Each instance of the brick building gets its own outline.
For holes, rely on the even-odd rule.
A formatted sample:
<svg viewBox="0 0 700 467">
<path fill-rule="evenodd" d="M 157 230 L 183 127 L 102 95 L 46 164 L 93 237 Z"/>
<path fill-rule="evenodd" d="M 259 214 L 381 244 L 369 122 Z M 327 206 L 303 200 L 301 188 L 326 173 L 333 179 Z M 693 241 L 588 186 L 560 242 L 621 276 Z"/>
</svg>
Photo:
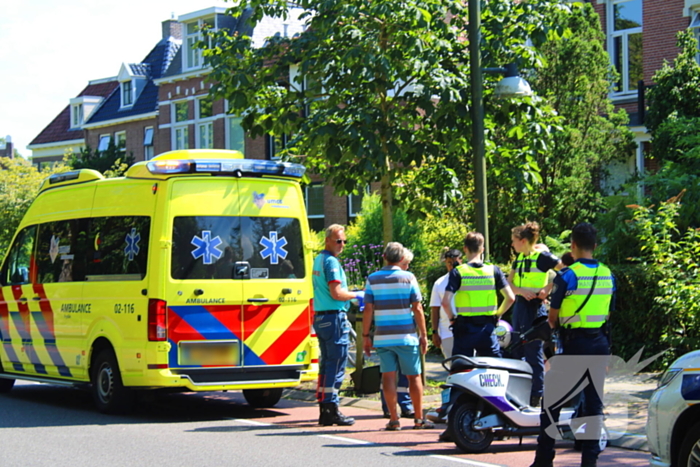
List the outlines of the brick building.
<svg viewBox="0 0 700 467">
<path fill-rule="evenodd" d="M 606 36 L 606 47 L 612 63 L 620 75 L 620 80 L 609 95 L 616 107 L 625 109 L 630 114 L 630 127 L 634 134 L 637 145 L 636 155 L 625 166 L 613 167 L 617 182 L 622 182 L 630 175 L 650 168 L 650 161 L 644 157 L 649 151 L 649 143 L 651 136 L 644 125 L 644 89 L 653 84 L 652 77 L 656 71 L 660 69 L 665 61 L 672 62 L 677 55 L 676 33 L 689 27 L 695 31 L 696 37 L 700 37 L 700 0 L 595 0 L 593 4 L 600 17 L 602 26 Z"/>
</svg>

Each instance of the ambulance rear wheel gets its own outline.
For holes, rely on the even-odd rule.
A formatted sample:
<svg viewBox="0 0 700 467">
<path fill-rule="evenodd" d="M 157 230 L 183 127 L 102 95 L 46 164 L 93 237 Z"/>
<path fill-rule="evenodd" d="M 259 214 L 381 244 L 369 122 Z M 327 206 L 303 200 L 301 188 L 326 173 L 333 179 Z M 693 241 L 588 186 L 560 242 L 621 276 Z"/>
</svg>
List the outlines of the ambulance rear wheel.
<svg viewBox="0 0 700 467">
<path fill-rule="evenodd" d="M 134 401 L 134 395 L 133 391 L 123 386 L 121 376 L 116 357 L 111 349 L 104 349 L 98 353 L 92 366 L 91 378 L 93 399 L 99 411 L 103 413 L 112 414 L 127 413 L 131 408 Z"/>
<path fill-rule="evenodd" d="M 453 440 L 459 449 L 467 453 L 479 453 L 488 449 L 492 443 L 494 438 L 494 433 L 491 429 L 477 431 L 471 428 L 476 416 L 476 409 L 474 404 L 470 402 L 465 402 L 452 409 L 448 417 L 448 429 Z"/>
<path fill-rule="evenodd" d="M 270 408 L 275 406 L 279 401 L 282 395 L 283 389 L 281 388 L 272 388 L 268 389 L 250 389 L 242 391 L 245 398 L 249 405 L 256 408 Z"/>
</svg>

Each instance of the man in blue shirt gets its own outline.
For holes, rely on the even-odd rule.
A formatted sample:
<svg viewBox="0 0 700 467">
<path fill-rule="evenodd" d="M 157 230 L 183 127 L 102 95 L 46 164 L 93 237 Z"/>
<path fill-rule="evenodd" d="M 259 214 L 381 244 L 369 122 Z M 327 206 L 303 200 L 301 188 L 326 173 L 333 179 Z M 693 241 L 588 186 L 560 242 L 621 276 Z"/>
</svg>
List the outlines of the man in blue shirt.
<svg viewBox="0 0 700 467">
<path fill-rule="evenodd" d="M 350 325 L 346 312 L 351 299 L 363 300 L 364 292 L 351 292 L 347 290 L 347 282 L 345 273 L 337 257 L 341 254 L 347 241 L 343 225 L 333 224 L 326 229 L 325 248 L 314 260 L 312 277 L 314 293 L 314 306 L 315 310 L 314 327 L 319 343 L 321 353 L 317 394 L 320 410 L 319 424 L 323 426 L 339 425 L 346 426 L 354 424 L 355 420 L 342 414 L 338 409 L 339 401 L 338 392 L 344 379 L 348 353 Z"/>
</svg>

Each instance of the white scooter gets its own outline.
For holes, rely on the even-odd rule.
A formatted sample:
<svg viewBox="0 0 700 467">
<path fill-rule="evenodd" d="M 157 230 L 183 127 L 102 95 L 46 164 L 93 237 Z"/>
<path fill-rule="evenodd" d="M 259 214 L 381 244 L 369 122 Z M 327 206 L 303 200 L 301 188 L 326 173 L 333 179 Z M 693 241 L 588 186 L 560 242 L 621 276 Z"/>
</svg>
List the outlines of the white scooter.
<svg viewBox="0 0 700 467">
<path fill-rule="evenodd" d="M 521 360 L 489 357 L 471 357 L 457 355 L 444 360 L 442 365 L 450 373 L 443 388 L 449 388 L 449 402 L 446 408 L 448 429 L 446 433 L 462 451 L 469 453 L 479 453 L 488 449 L 495 437 L 502 438 L 515 436 L 536 435 L 539 431 L 541 409 L 529 406 L 532 378 L 532 370 L 529 364 Z M 548 324 L 541 325 L 537 324 L 533 328 L 520 336 L 522 342 L 536 338 L 544 340 L 548 338 L 542 335 L 550 332 Z M 576 411 L 572 408 L 562 408 L 558 425 L 567 425 Z"/>
</svg>

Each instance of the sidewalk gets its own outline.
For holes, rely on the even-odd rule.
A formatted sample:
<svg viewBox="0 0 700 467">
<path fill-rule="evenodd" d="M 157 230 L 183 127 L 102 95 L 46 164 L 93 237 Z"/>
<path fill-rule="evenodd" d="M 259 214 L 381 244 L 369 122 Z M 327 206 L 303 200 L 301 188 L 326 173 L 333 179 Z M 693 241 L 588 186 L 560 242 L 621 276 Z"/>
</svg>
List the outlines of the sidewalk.
<svg viewBox="0 0 700 467">
<path fill-rule="evenodd" d="M 649 398 L 657 385 L 658 373 L 640 373 L 624 379 L 606 378 L 605 394 L 607 426 L 610 434 L 609 445 L 633 450 L 648 451 L 645 428 Z M 426 378 L 431 380 L 442 381 L 446 380 L 448 373 L 441 365 L 442 359 L 436 356 L 428 355 L 426 359 Z M 341 405 L 374 410 L 381 413 L 381 401 L 372 399 L 341 397 Z M 315 402 L 315 393 L 297 389 L 285 390 L 285 398 Z M 442 403 L 440 394 L 423 396 L 423 409 L 439 407 Z"/>
</svg>

